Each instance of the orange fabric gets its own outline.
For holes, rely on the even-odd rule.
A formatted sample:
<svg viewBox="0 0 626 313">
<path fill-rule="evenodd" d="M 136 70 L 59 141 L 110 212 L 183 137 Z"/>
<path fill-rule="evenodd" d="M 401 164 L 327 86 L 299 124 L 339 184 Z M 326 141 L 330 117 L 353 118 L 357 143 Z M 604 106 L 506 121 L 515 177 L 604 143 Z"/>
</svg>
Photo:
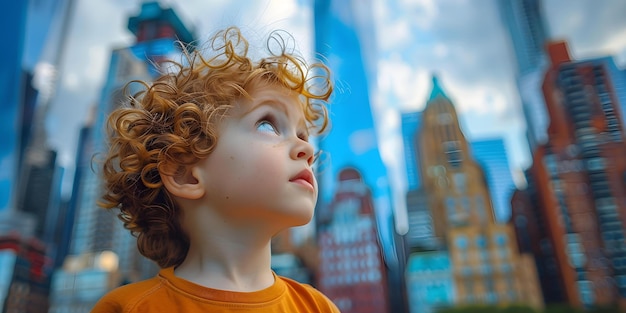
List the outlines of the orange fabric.
<svg viewBox="0 0 626 313">
<path fill-rule="evenodd" d="M 167 268 L 161 270 L 157 276 L 148 280 L 120 287 L 105 295 L 93 308 L 92 313 L 107 313 L 122 312 L 126 313 L 163 312 L 322 312 L 339 312 L 336 306 L 327 298 L 313 287 L 299 283 L 290 279 L 275 275 L 275 284 L 263 290 L 252 292 L 237 292 L 212 289 L 201 286 L 175 276 L 173 268 Z"/>
</svg>

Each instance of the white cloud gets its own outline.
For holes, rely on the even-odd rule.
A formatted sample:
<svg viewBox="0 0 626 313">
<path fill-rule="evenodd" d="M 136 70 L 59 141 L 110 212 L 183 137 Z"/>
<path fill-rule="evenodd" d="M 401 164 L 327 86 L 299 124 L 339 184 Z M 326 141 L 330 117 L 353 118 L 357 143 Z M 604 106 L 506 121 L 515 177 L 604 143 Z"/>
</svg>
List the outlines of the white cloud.
<svg viewBox="0 0 626 313">
<path fill-rule="evenodd" d="M 412 30 L 411 32 L 409 21 L 404 19 L 399 20 L 391 21 L 387 23 L 381 23 L 379 27 L 381 27 L 378 37 L 379 39 L 379 47 L 383 50 L 390 50 L 395 49 L 401 46 L 410 44 L 412 40 Z"/>
<path fill-rule="evenodd" d="M 448 46 L 442 43 L 436 43 L 433 49 L 433 55 L 439 58 L 443 58 L 447 57 L 449 53 L 449 49 Z"/>
<path fill-rule="evenodd" d="M 423 30 L 427 30 L 431 29 L 437 17 L 439 12 L 437 4 L 434 0 L 403 0 L 399 2 L 402 10 L 410 15 L 410 20 L 419 28 Z"/>
<path fill-rule="evenodd" d="M 429 78 L 430 80 L 430 73 L 423 69 L 418 69 L 413 67 L 408 63 L 404 61 L 397 55 L 393 55 L 391 58 L 379 60 L 378 71 L 378 86 L 382 95 L 390 95 L 399 103 L 388 103 L 391 105 L 402 108 L 412 108 L 416 109 L 422 107 L 425 102 L 427 93 L 430 87 Z"/>
<path fill-rule="evenodd" d="M 487 85 L 473 86 L 469 86 L 453 79 L 443 80 L 442 83 L 444 90 L 451 99 L 457 110 L 461 114 L 465 114 L 471 112 L 480 115 L 495 115 L 502 114 L 505 110 L 507 106 L 506 96 L 497 90 Z"/>
<path fill-rule="evenodd" d="M 362 130 L 357 130 L 351 133 L 348 138 L 348 141 L 350 148 L 355 155 L 360 155 L 365 153 L 375 148 L 377 144 L 376 139 L 376 134 L 374 129 L 360 129 Z"/>
</svg>

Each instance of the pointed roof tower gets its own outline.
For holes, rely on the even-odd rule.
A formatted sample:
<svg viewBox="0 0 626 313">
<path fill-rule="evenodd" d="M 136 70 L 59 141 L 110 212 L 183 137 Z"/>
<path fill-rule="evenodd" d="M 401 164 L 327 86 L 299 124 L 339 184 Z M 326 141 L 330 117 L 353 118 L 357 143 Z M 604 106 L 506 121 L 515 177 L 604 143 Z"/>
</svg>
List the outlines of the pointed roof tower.
<svg viewBox="0 0 626 313">
<path fill-rule="evenodd" d="M 430 96 L 428 100 L 428 104 L 434 100 L 439 97 L 445 98 L 446 100 L 450 101 L 450 100 L 445 93 L 442 88 L 439 82 L 439 80 L 436 74 L 433 74 L 432 79 L 432 83 L 433 85 Z"/>
</svg>

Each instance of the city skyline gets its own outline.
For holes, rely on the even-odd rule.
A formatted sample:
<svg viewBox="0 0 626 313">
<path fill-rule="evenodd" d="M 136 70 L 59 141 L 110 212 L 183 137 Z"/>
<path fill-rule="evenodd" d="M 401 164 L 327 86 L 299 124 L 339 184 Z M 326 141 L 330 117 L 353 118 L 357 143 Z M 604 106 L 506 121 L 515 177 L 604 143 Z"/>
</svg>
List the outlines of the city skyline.
<svg viewBox="0 0 626 313">
<path fill-rule="evenodd" d="M 494 2 L 470 3 L 466 1 L 403 1 L 393 4 L 375 0 L 373 6 L 378 44 L 378 62 L 377 90 L 371 95 L 375 120 L 383 160 L 388 168 L 395 199 L 406 190 L 404 167 L 401 157 L 400 112 L 421 110 L 426 103 L 430 77 L 434 71 L 446 86 L 459 111 L 462 126 L 471 140 L 498 137 L 504 138 L 516 182 L 520 183 L 521 171 L 530 165 L 530 157 L 524 135 L 525 126 L 515 85 L 514 56 Z M 59 86 L 46 123 L 52 147 L 58 149 L 60 164 L 66 168 L 65 194 L 71 189 L 77 134 L 87 119 L 92 106 L 97 103 L 102 88 L 109 50 L 131 43 L 133 37 L 125 28 L 126 18 L 139 10 L 141 1 L 93 3 L 77 0 L 69 37 L 67 52 L 62 61 Z M 171 6 L 181 13 L 181 17 L 190 21 L 201 40 L 216 30 L 230 24 L 237 24 L 246 32 L 259 39 L 274 28 L 282 28 L 293 34 L 303 55 L 310 59 L 313 43 L 312 1 L 296 0 L 286 2 L 260 1 L 242 8 L 239 2 L 219 1 L 161 1 L 164 6 Z M 543 2 L 550 36 L 569 40 L 573 55 L 578 59 L 609 55 L 615 56 L 618 67 L 623 68 L 626 61 L 626 36 L 626 22 L 617 15 L 626 4 L 619 1 L 606 1 L 606 5 L 595 6 L 589 1 L 552 1 Z M 338 85 L 337 92 L 350 92 L 349 86 Z M 396 203 L 394 207 L 402 207 L 403 203 Z"/>
</svg>

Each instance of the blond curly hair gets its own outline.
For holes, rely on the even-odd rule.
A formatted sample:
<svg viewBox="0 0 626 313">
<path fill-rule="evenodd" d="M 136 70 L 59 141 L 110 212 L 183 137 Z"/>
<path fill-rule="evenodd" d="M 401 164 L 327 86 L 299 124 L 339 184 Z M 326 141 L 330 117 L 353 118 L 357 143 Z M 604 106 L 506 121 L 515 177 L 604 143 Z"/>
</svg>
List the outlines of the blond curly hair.
<svg viewBox="0 0 626 313">
<path fill-rule="evenodd" d="M 189 239 L 180 223 L 181 210 L 163 185 L 159 173 L 171 175 L 170 169 L 192 164 L 207 157 L 213 151 L 219 138 L 217 131 L 217 122 L 224 117 L 237 99 L 250 96 L 247 90 L 259 80 L 282 85 L 298 93 L 308 125 L 318 134 L 322 133 L 328 126 L 327 103 L 333 89 L 329 69 L 320 62 L 309 65 L 292 51 L 287 51 L 287 44 L 292 38 L 286 32 L 274 31 L 268 38 L 266 47 L 269 55 L 255 62 L 248 56 L 249 44 L 236 26 L 217 32 L 207 45 L 213 56 L 205 59 L 198 50 L 191 52 L 182 47 L 187 65 L 170 61 L 174 69 L 164 73 L 154 82 L 134 81 L 143 87 L 141 91 L 130 97 L 128 104 L 113 111 L 109 116 L 107 132 L 110 148 L 106 155 L 103 166 L 104 192 L 100 204 L 105 209 L 119 208 L 119 217 L 130 232 L 137 237 L 137 245 L 141 254 L 154 261 L 162 268 L 179 265 L 185 259 L 189 246 Z"/>
</svg>

